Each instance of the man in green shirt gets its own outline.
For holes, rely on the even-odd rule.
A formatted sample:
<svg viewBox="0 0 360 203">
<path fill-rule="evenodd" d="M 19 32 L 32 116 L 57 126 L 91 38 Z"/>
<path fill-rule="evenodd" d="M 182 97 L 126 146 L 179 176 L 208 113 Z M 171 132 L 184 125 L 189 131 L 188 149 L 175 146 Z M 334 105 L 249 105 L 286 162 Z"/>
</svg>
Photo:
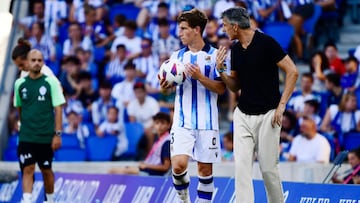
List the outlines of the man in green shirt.
<svg viewBox="0 0 360 203">
<path fill-rule="evenodd" d="M 29 65 L 29 75 L 25 77 L 16 80 L 14 90 L 14 106 L 18 108 L 21 124 L 20 126 L 18 150 L 19 162 L 22 173 L 23 203 L 32 202 L 31 196 L 34 179 L 35 163 L 37 163 L 43 176 L 47 201 L 53 203 L 54 181 L 54 175 L 51 167 L 55 149 L 56 151 L 61 145 L 62 113 L 62 105 L 66 102 L 62 91 L 55 78 L 46 76 L 41 73 L 41 68 L 44 64 L 42 53 L 38 50 L 31 50 L 27 57 Z"/>
</svg>

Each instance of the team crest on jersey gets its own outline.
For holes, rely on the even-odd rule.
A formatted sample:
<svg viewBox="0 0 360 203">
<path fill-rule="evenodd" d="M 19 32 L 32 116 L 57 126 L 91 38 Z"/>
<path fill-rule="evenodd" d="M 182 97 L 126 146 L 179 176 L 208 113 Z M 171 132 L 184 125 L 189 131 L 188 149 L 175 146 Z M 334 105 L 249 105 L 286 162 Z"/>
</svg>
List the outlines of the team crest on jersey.
<svg viewBox="0 0 360 203">
<path fill-rule="evenodd" d="M 208 55 L 206 56 L 205 57 L 205 64 L 208 64 L 206 65 L 211 64 L 211 57 L 212 56 Z"/>
<path fill-rule="evenodd" d="M 40 95 L 38 97 L 38 101 L 45 101 L 45 96 L 43 95 L 45 95 L 47 91 L 46 87 L 42 86 L 39 88 L 39 93 Z"/>
<path fill-rule="evenodd" d="M 21 90 L 22 98 L 23 99 L 27 99 L 27 90 L 28 89 L 24 88 Z"/>
</svg>

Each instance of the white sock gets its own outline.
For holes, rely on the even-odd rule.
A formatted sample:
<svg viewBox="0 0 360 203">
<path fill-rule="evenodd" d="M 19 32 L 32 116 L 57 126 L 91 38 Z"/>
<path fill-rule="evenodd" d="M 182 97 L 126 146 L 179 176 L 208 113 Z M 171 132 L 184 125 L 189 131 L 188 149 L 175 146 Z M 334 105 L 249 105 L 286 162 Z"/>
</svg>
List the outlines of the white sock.
<svg viewBox="0 0 360 203">
<path fill-rule="evenodd" d="M 54 203 L 54 194 L 53 193 L 51 194 L 46 193 L 47 203 Z"/>
<path fill-rule="evenodd" d="M 32 203 L 32 194 L 30 193 L 23 193 L 22 202 L 23 203 Z"/>
</svg>

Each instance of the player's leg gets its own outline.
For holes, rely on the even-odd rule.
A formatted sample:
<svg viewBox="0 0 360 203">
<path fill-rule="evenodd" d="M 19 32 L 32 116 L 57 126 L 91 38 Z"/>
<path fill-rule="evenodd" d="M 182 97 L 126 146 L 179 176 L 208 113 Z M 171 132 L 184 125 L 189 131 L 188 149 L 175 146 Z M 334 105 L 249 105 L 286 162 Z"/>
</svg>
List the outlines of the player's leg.
<svg viewBox="0 0 360 203">
<path fill-rule="evenodd" d="M 189 158 L 192 154 L 193 149 L 195 140 L 194 136 L 191 130 L 186 129 L 182 128 L 171 129 L 171 145 L 170 147 L 171 157 L 173 180 L 174 188 L 176 189 L 180 199 L 184 202 L 190 202 L 189 189 L 190 177 L 187 170 L 188 168 L 188 162 Z"/>
<path fill-rule="evenodd" d="M 198 163 L 198 176 L 199 180 L 197 189 L 198 199 L 197 197 L 199 203 L 207 202 L 211 202 L 213 194 L 214 188 L 213 175 L 213 171 L 212 167 L 213 163 L 221 162 L 221 152 L 219 132 L 216 130 L 198 130 L 198 135 L 197 133 L 194 151 L 194 158 Z"/>
<path fill-rule="evenodd" d="M 279 169 L 278 165 L 279 159 L 279 147 L 280 131 L 281 127 L 279 126 L 272 127 L 271 122 L 275 110 L 272 110 L 264 115 L 262 123 L 259 130 L 258 152 L 258 156 L 257 156 L 264 181 L 265 186 L 267 193 L 267 197 L 268 203 L 280 203 L 284 202 L 282 186 L 279 173 Z"/>
<path fill-rule="evenodd" d="M 34 177 L 35 167 L 36 158 L 33 152 L 34 147 L 33 147 L 31 143 L 21 142 L 19 142 L 18 149 L 18 151 L 19 163 L 22 174 L 22 187 L 23 193 L 22 202 L 25 203 L 31 203 L 32 201 L 32 190 L 34 181 Z"/>
<path fill-rule="evenodd" d="M 55 182 L 54 178 L 54 174 L 52 170 L 52 162 L 54 154 L 50 144 L 39 144 L 38 148 L 37 149 L 38 165 L 41 171 L 43 177 L 46 201 L 48 203 L 53 203 L 54 201 L 54 182 Z"/>
<path fill-rule="evenodd" d="M 251 125 L 255 122 L 253 117 L 246 115 L 236 108 L 234 112 L 234 149 L 235 171 L 235 179 L 236 203 L 254 203 L 254 194 L 253 187 L 252 174 L 254 154 L 255 144 L 255 140 L 253 136 Z"/>
</svg>

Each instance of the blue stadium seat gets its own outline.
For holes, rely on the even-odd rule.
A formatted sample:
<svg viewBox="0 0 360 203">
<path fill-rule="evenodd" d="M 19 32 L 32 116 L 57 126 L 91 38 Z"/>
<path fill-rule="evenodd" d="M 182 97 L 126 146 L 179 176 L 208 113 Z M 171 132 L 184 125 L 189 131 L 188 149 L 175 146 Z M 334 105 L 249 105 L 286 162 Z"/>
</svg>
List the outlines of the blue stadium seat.
<svg viewBox="0 0 360 203">
<path fill-rule="evenodd" d="M 280 23 L 272 23 L 266 24 L 263 28 L 263 32 L 271 36 L 280 44 L 283 49 L 283 50 L 287 52 L 289 49 L 289 47 L 295 32 L 293 26 L 287 23 L 282 23 L 278 22 Z"/>
<path fill-rule="evenodd" d="M 101 137 L 95 136 L 91 136 L 87 138 L 86 143 L 86 149 L 87 159 L 90 161 L 110 161 L 111 159 L 117 143 L 117 138 L 114 136 L 107 136 Z"/>
<path fill-rule="evenodd" d="M 61 148 L 56 151 L 54 157 L 55 155 L 55 161 L 70 161 L 68 162 L 77 161 L 86 161 L 86 154 L 85 150 L 78 148 Z"/>
<path fill-rule="evenodd" d="M 144 133 L 144 129 L 141 123 L 135 122 L 129 122 L 125 123 L 125 130 L 127 138 L 129 143 L 128 148 L 129 149 L 125 152 L 124 157 L 134 157 L 136 154 L 137 150 L 137 146 L 140 139 Z"/>
<path fill-rule="evenodd" d="M 304 21 L 303 28 L 306 33 L 312 35 L 314 34 L 314 32 L 316 24 L 320 17 L 322 13 L 322 9 L 320 5 L 316 4 L 314 4 L 314 12 L 311 18 L 310 18 Z"/>
<path fill-rule="evenodd" d="M 73 134 L 63 133 L 62 138 L 62 144 L 61 148 L 80 148 L 80 143 L 76 135 L 77 134 Z"/>
<path fill-rule="evenodd" d="M 15 148 L 8 148 L 4 151 L 3 160 L 6 161 L 18 161 L 17 150 L 16 146 Z"/>
<path fill-rule="evenodd" d="M 136 20 L 137 17 L 140 10 L 138 7 L 137 7 L 132 3 L 118 3 L 120 4 L 115 4 L 110 7 L 109 14 L 109 18 L 111 23 L 115 22 L 114 21 L 114 17 L 119 14 L 121 14 L 125 15 L 126 19 L 135 20 Z"/>
<path fill-rule="evenodd" d="M 16 148 L 18 144 L 18 134 L 15 134 L 8 137 L 7 149 L 8 148 Z"/>
<path fill-rule="evenodd" d="M 343 145 L 344 143 L 344 149 L 347 150 L 351 150 L 357 148 L 359 148 L 360 146 L 360 133 L 358 132 L 351 132 L 344 135 L 344 140 Z"/>
</svg>

